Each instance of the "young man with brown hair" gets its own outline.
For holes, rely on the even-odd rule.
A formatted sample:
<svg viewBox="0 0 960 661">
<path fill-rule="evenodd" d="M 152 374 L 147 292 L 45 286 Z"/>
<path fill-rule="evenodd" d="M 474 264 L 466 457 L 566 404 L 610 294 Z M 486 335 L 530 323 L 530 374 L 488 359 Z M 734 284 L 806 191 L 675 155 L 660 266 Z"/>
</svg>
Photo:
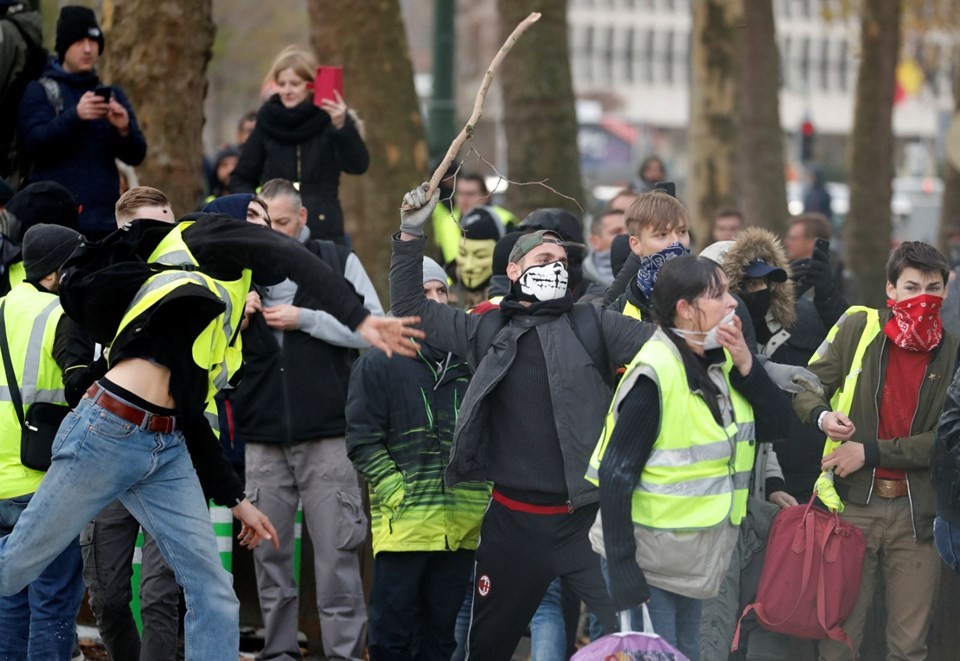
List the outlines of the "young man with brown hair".
<svg viewBox="0 0 960 661">
<path fill-rule="evenodd" d="M 820 347 L 810 366 L 823 385 L 822 397 L 808 391 L 795 396 L 794 407 L 801 419 L 817 426 L 840 446 L 822 458 L 822 469 L 834 474 L 835 494 L 826 488 L 824 477 L 817 483 L 822 499 L 829 507 L 842 509 L 842 516 L 862 528 L 867 544 L 859 596 L 853 610 L 842 626 L 852 639 L 854 649 L 859 649 L 868 610 L 874 596 L 878 567 L 885 583 L 887 616 L 886 640 L 889 658 L 924 659 L 927 653 L 926 638 L 939 581 L 940 561 L 933 543 L 935 498 L 930 479 L 930 460 L 940 413 L 956 366 L 960 340 L 942 329 L 940 314 L 949 271 L 947 260 L 932 246 L 919 242 L 904 242 L 887 263 L 887 312 L 857 306 L 850 309 Z M 846 659 L 851 655 L 843 642 L 821 641 L 821 660 Z M 843 388 L 853 399 L 842 411 L 833 408 L 842 404 L 836 394 Z"/>
</svg>

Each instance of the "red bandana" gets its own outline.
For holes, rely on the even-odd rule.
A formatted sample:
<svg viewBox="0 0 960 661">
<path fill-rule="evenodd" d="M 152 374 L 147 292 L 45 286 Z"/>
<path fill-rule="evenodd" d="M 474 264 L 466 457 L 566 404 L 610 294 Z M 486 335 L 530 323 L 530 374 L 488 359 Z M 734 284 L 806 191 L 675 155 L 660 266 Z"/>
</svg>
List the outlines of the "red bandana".
<svg viewBox="0 0 960 661">
<path fill-rule="evenodd" d="M 887 305 L 893 311 L 893 316 L 884 327 L 884 333 L 899 347 L 906 350 L 921 352 L 928 352 L 938 345 L 943 335 L 940 314 L 943 298 L 935 295 L 924 294 L 898 302 L 888 299 Z"/>
</svg>

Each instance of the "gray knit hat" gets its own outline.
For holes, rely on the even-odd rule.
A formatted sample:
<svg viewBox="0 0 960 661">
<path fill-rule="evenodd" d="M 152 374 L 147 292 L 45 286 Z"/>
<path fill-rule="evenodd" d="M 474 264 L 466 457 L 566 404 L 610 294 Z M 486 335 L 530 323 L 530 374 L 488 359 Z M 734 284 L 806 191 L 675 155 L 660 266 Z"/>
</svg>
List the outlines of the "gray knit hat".
<svg viewBox="0 0 960 661">
<path fill-rule="evenodd" d="M 51 273 L 59 270 L 82 241 L 82 237 L 78 231 L 58 225 L 40 223 L 28 229 L 24 236 L 22 247 L 22 256 L 26 274 L 26 281 L 37 282 Z"/>
<path fill-rule="evenodd" d="M 437 262 L 430 258 L 425 256 L 423 259 L 423 277 L 422 284 L 432 281 L 439 281 L 446 285 L 448 281 L 448 277 L 445 271 Z"/>
</svg>

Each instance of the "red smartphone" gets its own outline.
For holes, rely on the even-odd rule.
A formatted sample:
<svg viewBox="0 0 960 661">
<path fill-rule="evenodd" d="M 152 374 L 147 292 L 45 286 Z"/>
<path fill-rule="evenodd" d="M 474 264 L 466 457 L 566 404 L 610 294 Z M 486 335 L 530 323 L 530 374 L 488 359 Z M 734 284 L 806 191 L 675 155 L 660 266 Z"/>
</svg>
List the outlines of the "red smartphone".
<svg viewBox="0 0 960 661">
<path fill-rule="evenodd" d="M 314 104 L 319 107 L 324 99 L 336 102 L 337 98 L 334 93 L 335 90 L 343 98 L 343 70 L 341 66 L 317 66 L 314 84 Z"/>
</svg>

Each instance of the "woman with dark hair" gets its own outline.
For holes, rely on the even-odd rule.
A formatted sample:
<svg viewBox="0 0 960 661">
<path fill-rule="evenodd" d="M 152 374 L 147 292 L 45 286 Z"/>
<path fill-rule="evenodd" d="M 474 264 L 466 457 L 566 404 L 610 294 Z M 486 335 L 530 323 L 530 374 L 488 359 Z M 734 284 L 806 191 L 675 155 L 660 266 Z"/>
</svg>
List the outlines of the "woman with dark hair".
<svg viewBox="0 0 960 661">
<path fill-rule="evenodd" d="M 340 95 L 335 91 L 335 99 L 323 99 L 320 108 L 314 104 L 313 87 L 316 63 L 311 53 L 295 47 L 288 47 L 275 60 L 267 79 L 278 89 L 260 108 L 254 129 L 242 148 L 239 161 L 230 179 L 230 192 L 254 192 L 258 186 L 271 179 L 280 178 L 293 182 L 301 194 L 303 205 L 308 210 L 307 225 L 313 238 L 345 243 L 343 217 L 338 195 L 340 173 L 363 174 L 369 166 L 369 155 L 355 118 Z"/>
<path fill-rule="evenodd" d="M 599 482 L 604 548 L 609 568 L 611 596 L 618 611 L 647 602 L 655 631 L 692 659 L 699 659 L 699 626 L 702 600 L 716 595 L 731 558 L 746 505 L 757 441 L 779 439 L 783 420 L 791 420 L 790 404 L 756 361 L 746 345 L 726 277 L 719 264 L 701 257 L 681 256 L 663 265 L 652 295 L 652 313 L 658 329 L 627 368 L 610 407 L 601 439 L 590 462 L 589 478 Z"/>
</svg>

